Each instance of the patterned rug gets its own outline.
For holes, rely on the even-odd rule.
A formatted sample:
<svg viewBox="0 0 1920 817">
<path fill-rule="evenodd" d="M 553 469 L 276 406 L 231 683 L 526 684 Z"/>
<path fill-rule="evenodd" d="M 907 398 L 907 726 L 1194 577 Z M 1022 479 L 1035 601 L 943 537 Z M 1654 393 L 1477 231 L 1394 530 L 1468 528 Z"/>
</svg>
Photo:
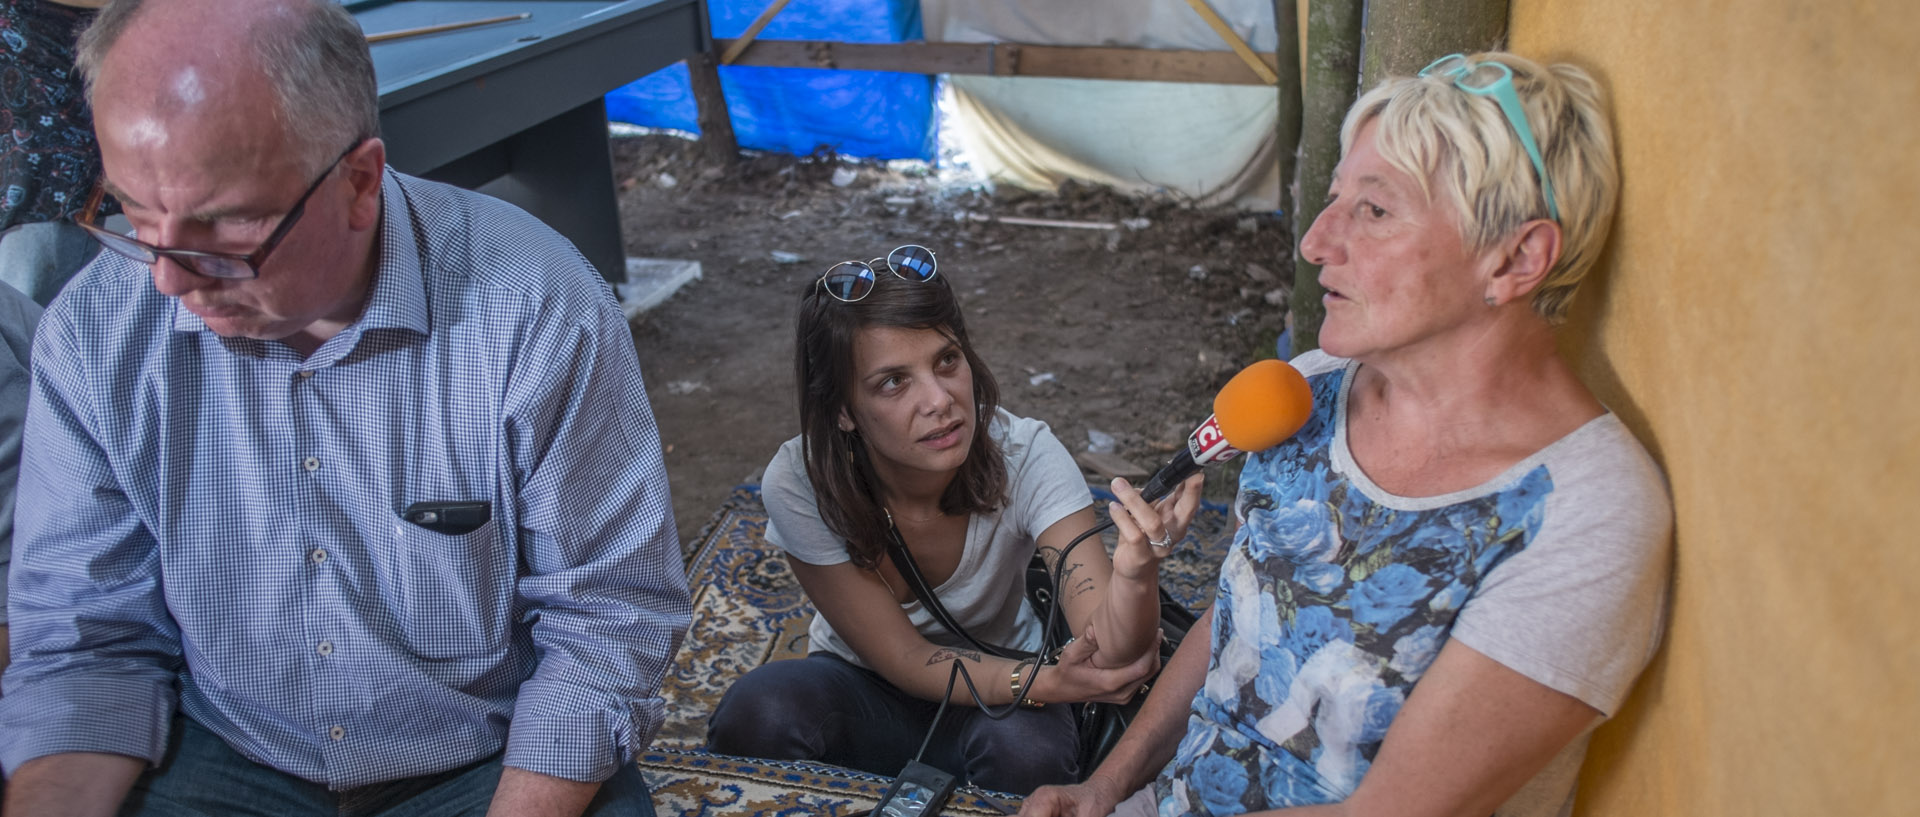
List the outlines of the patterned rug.
<svg viewBox="0 0 1920 817">
<path fill-rule="evenodd" d="M 851 815 L 872 807 L 884 792 L 889 779 L 821 765 L 785 763 L 718 756 L 704 751 L 706 719 L 733 681 L 761 663 L 805 655 L 813 610 L 789 568 L 785 554 L 765 541 L 767 518 L 757 485 L 737 486 L 693 544 L 686 564 L 694 602 L 691 628 L 663 684 L 668 716 L 654 743 L 641 760 L 661 815 L 779 815 L 796 814 Z M 1175 598 L 1198 612 L 1211 602 L 1220 563 L 1230 542 L 1231 515 L 1224 506 L 1208 504 L 1199 512 L 1184 542 L 1162 565 L 1163 587 Z M 1014 799 L 962 788 L 946 811 L 950 814 L 1001 814 L 994 801 L 1014 803 Z M 1093 489 L 1101 508 L 1112 495 Z M 1111 550 L 1114 539 L 1109 531 L 1105 544 Z"/>
<path fill-rule="evenodd" d="M 712 815 L 853 817 L 873 808 L 889 786 L 891 779 L 822 765 L 740 758 L 695 751 L 655 748 L 643 753 L 639 761 L 652 793 L 656 813 L 662 817 L 705 817 Z M 1017 810 L 1019 799 L 1005 794 L 992 797 L 973 788 L 959 788 L 941 814 L 971 817 L 997 817 Z"/>
</svg>

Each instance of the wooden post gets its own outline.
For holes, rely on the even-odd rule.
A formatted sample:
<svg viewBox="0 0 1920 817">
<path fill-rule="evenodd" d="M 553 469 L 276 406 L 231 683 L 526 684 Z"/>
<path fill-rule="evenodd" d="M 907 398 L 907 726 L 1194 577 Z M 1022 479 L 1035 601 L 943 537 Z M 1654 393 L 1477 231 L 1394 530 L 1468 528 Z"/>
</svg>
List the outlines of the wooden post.
<svg viewBox="0 0 1920 817">
<path fill-rule="evenodd" d="M 1302 130 L 1294 215 L 1295 248 L 1295 281 L 1290 303 L 1293 320 L 1292 352 L 1298 354 L 1318 347 L 1317 335 L 1325 313 L 1321 298 L 1324 292 L 1317 282 L 1319 267 L 1306 262 L 1298 252 L 1299 242 L 1326 204 L 1327 188 L 1340 157 L 1339 130 L 1346 113 L 1355 99 L 1361 59 L 1361 31 L 1366 3 L 1362 0 L 1312 0 L 1309 5 L 1306 61 L 1302 92 Z"/>
<path fill-rule="evenodd" d="M 1451 53 L 1483 51 L 1499 47 L 1507 34 L 1509 0 L 1373 0 L 1368 4 L 1364 34 L 1365 51 L 1362 61 L 1361 88 L 1370 88 L 1385 77 L 1413 75 L 1437 58 Z"/>
<path fill-rule="evenodd" d="M 725 98 L 717 71 L 717 60 L 710 50 L 687 57 L 691 86 L 697 105 L 697 124 L 701 132 L 700 141 L 705 152 L 712 160 L 728 165 L 737 160 L 739 149 Z"/>
<path fill-rule="evenodd" d="M 1274 55 L 1279 75 L 1276 135 L 1280 181 L 1283 186 L 1281 202 L 1291 215 L 1298 200 L 1298 192 L 1292 190 L 1296 180 L 1296 168 L 1301 136 L 1301 87 L 1298 33 L 1298 0 L 1274 0 L 1273 5 L 1277 40 Z"/>
</svg>

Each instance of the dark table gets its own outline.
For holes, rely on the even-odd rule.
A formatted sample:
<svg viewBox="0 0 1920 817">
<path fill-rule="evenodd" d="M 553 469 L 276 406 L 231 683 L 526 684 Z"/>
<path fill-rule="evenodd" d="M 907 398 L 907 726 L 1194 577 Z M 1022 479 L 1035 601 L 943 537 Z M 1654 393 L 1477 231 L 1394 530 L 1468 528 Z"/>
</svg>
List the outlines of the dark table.
<svg viewBox="0 0 1920 817">
<path fill-rule="evenodd" d="M 704 13 L 699 0 L 357 0 L 344 3 L 368 34 L 531 12 L 528 19 L 371 44 L 389 164 L 401 171 L 469 188 L 479 188 L 519 205 L 570 239 L 609 281 L 624 281 L 625 269 L 603 94 L 706 48 Z"/>
</svg>

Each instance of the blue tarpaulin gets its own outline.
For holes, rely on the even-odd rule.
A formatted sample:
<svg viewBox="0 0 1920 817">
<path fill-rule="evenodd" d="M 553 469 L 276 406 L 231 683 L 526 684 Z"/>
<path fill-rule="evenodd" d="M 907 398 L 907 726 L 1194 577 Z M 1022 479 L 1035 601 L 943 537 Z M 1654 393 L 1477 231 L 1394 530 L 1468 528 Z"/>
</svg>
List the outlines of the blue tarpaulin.
<svg viewBox="0 0 1920 817">
<path fill-rule="evenodd" d="M 824 145 L 841 154 L 880 159 L 934 157 L 934 78 L 927 75 L 722 65 L 718 73 L 740 147 L 805 155 Z M 763 39 L 803 39 L 842 42 L 896 42 L 922 39 L 919 0 L 810 0 L 785 7 L 758 36 Z M 697 109 L 684 63 L 678 63 L 606 95 L 608 118 L 637 125 L 697 132 Z M 771 0 L 710 0 L 708 8 L 715 39 L 738 38 Z"/>
</svg>

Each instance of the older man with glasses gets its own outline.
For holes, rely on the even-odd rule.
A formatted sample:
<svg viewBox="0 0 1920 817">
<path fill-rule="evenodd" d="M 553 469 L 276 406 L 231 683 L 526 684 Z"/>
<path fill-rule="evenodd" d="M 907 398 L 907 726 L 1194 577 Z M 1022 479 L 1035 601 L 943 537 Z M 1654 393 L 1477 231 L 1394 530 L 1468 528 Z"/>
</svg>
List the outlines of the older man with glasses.
<svg viewBox="0 0 1920 817">
<path fill-rule="evenodd" d="M 6 810 L 24 814 L 460 814 L 651 815 L 645 785 L 631 761 L 663 719 L 658 686 L 690 612 L 656 435 L 622 311 L 575 248 L 522 212 L 482 196 L 404 176 L 385 167 L 371 62 L 359 26 L 331 0 L 115 0 L 81 38 L 80 65 L 88 80 L 108 191 L 121 203 L 135 232 L 123 236 L 79 219 L 106 249 L 43 317 L 37 336 L 10 600 L 13 654 L 0 699 L 0 763 L 11 777 Z"/>
</svg>

